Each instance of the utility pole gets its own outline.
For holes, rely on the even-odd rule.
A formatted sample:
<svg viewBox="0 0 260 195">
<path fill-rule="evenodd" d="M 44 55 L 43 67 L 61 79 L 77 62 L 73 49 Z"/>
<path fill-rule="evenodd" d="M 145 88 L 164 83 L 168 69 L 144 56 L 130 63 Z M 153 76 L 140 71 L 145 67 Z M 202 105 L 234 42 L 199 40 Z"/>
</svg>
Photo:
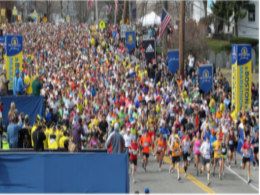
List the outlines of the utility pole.
<svg viewBox="0 0 260 195">
<path fill-rule="evenodd" d="M 116 15 L 117 17 L 116 10 L 116 6 L 114 10 L 115 11 L 114 14 L 114 25 L 116 25 Z"/>
<path fill-rule="evenodd" d="M 124 3 L 124 10 L 123 19 L 123 23 L 126 24 L 126 21 L 127 17 L 126 19 L 127 11 L 127 0 L 125 0 Z"/>
<path fill-rule="evenodd" d="M 96 0 L 96 5 L 95 3 L 96 7 L 96 24 L 98 25 L 99 24 L 98 15 L 98 1 Z"/>
<path fill-rule="evenodd" d="M 184 0 L 181 0 L 180 3 L 180 15 L 179 19 L 180 17 L 179 34 L 179 69 L 180 75 L 184 76 L 184 44 L 185 28 L 185 4 Z"/>
<path fill-rule="evenodd" d="M 132 12 L 131 1 L 127 1 L 129 2 L 129 20 L 131 26 L 132 16 Z"/>
</svg>

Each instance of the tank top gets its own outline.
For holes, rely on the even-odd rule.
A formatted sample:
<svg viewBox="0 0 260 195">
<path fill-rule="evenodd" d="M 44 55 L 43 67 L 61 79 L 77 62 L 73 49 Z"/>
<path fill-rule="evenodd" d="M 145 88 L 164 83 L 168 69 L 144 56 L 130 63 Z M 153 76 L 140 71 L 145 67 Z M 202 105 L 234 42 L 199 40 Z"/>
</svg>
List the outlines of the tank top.
<svg viewBox="0 0 260 195">
<path fill-rule="evenodd" d="M 222 155 L 226 155 L 227 153 L 227 149 L 226 144 L 222 142 L 221 145 L 222 151 Z"/>
<path fill-rule="evenodd" d="M 164 143 L 163 139 L 161 140 L 162 139 L 158 139 L 157 151 L 160 152 L 161 152 L 164 147 Z"/>
<path fill-rule="evenodd" d="M 194 154 L 200 154 L 200 150 L 201 142 L 195 140 L 194 147 L 195 145 L 194 150 Z"/>
<path fill-rule="evenodd" d="M 206 130 L 205 133 L 203 140 L 204 139 L 205 142 L 208 135 L 210 137 L 211 134 L 209 130 L 208 133 Z"/>
<path fill-rule="evenodd" d="M 229 134 L 229 143 L 228 141 L 229 146 L 233 146 L 235 139 L 235 135 L 233 134 L 234 135 Z"/>
<path fill-rule="evenodd" d="M 171 134 L 170 137 L 171 140 L 170 145 L 172 144 L 175 139 L 173 134 Z"/>
<path fill-rule="evenodd" d="M 255 139 L 255 137 L 252 142 L 252 145 L 256 148 L 258 149 L 259 147 L 259 138 Z"/>
<path fill-rule="evenodd" d="M 245 131 L 245 135 L 246 137 L 250 135 L 250 131 Z M 247 139 L 245 138 L 244 138 L 245 140 Z"/>
<path fill-rule="evenodd" d="M 183 151 L 185 153 L 183 154 L 190 153 L 190 142 L 189 138 L 187 142 L 184 138 L 183 144 L 184 143 Z"/>
<path fill-rule="evenodd" d="M 178 157 L 180 154 L 179 149 L 179 145 L 176 141 L 173 147 L 172 154 L 173 157 Z"/>
</svg>

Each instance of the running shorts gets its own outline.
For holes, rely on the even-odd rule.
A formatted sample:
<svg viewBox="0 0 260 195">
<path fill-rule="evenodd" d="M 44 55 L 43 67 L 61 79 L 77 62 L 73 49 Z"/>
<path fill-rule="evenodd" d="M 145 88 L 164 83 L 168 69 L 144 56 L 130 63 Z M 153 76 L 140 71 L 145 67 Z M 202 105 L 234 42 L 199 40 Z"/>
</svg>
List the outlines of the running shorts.
<svg viewBox="0 0 260 195">
<path fill-rule="evenodd" d="M 205 165 L 210 163 L 210 159 L 203 158 L 203 166 L 205 166 Z"/>
<path fill-rule="evenodd" d="M 248 162 L 250 162 L 250 158 L 244 157 L 243 156 L 242 163 L 244 164 Z"/>
<path fill-rule="evenodd" d="M 149 135 L 152 139 L 152 135 L 153 137 L 155 135 L 154 130 L 153 132 L 149 132 L 148 136 Z"/>
<path fill-rule="evenodd" d="M 234 144 L 234 148 L 237 148 L 238 144 L 239 143 L 235 141 Z"/>
<path fill-rule="evenodd" d="M 227 154 L 223 155 L 222 154 L 223 159 L 226 159 L 227 155 Z"/>
<path fill-rule="evenodd" d="M 217 162 L 222 160 L 222 156 L 218 158 L 214 158 L 215 162 L 216 164 Z"/>
<path fill-rule="evenodd" d="M 174 157 L 173 155 L 172 160 L 173 165 L 174 164 L 180 162 L 180 157 L 178 156 Z"/>
<path fill-rule="evenodd" d="M 183 161 L 190 161 L 190 153 L 184 153 L 183 151 Z"/>
<path fill-rule="evenodd" d="M 254 154 L 258 154 L 259 150 L 258 146 L 257 148 L 256 146 L 253 151 Z"/>
<path fill-rule="evenodd" d="M 137 165 L 137 159 L 130 159 L 130 163 L 135 165 L 136 167 Z"/>
<path fill-rule="evenodd" d="M 149 158 L 149 153 L 144 153 L 143 151 L 143 156 L 146 156 L 146 158 Z"/>
<path fill-rule="evenodd" d="M 232 152 L 234 152 L 234 145 L 229 145 L 229 150 Z"/>
</svg>

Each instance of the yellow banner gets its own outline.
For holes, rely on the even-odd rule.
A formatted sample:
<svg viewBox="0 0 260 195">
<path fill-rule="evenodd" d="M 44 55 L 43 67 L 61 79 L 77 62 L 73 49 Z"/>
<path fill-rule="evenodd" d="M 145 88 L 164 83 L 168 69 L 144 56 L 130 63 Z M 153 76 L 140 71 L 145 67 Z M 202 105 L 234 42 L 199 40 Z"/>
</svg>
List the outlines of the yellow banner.
<svg viewBox="0 0 260 195">
<path fill-rule="evenodd" d="M 68 24 L 69 22 L 70 24 L 70 16 L 68 14 L 66 18 Z"/>
<path fill-rule="evenodd" d="M 1 16 L 5 16 L 5 9 L 1 9 Z"/>
<path fill-rule="evenodd" d="M 18 15 L 18 21 L 21 21 L 21 15 Z"/>
<path fill-rule="evenodd" d="M 6 73 L 7 77 L 7 80 L 8 78 L 10 82 L 8 84 L 8 89 L 11 90 L 13 89 L 13 79 L 15 75 L 15 70 L 19 70 L 20 73 L 22 70 L 22 52 L 20 52 L 20 53 L 14 56 L 5 56 L 5 60 L 7 75 Z"/>
</svg>

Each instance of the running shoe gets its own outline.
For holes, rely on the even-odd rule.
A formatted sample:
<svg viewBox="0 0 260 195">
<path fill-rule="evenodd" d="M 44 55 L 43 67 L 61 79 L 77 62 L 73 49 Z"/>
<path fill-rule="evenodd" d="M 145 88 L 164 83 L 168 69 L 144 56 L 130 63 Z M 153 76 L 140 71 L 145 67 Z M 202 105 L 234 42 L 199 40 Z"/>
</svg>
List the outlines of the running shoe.
<svg viewBox="0 0 260 195">
<path fill-rule="evenodd" d="M 237 161 L 235 159 L 234 163 L 237 164 Z"/>
<path fill-rule="evenodd" d="M 200 170 L 200 174 L 202 174 L 202 170 Z"/>
<path fill-rule="evenodd" d="M 220 176 L 219 175 L 219 179 L 222 180 L 222 177 Z"/>
<path fill-rule="evenodd" d="M 251 179 L 249 179 L 248 182 L 249 185 L 251 183 Z"/>
<path fill-rule="evenodd" d="M 133 177 L 133 183 L 136 183 L 135 179 Z"/>
<path fill-rule="evenodd" d="M 229 168 L 231 169 L 231 164 L 229 164 Z"/>
<path fill-rule="evenodd" d="M 142 163 L 142 168 L 144 168 L 144 163 Z"/>
<path fill-rule="evenodd" d="M 173 172 L 173 168 L 172 170 L 170 166 L 169 170 L 169 174 L 172 174 Z"/>
<path fill-rule="evenodd" d="M 181 177 L 180 177 L 176 180 L 180 181 L 181 179 Z"/>
<path fill-rule="evenodd" d="M 213 176 L 215 176 L 215 172 L 213 172 Z"/>
<path fill-rule="evenodd" d="M 157 169 L 160 171 L 161 171 L 161 168 Z"/>
<path fill-rule="evenodd" d="M 255 170 L 256 168 L 254 165 L 253 169 Z"/>
<path fill-rule="evenodd" d="M 144 171 L 147 172 L 146 168 L 144 168 Z"/>
<path fill-rule="evenodd" d="M 164 161 L 162 161 L 162 164 L 164 164 Z"/>
<path fill-rule="evenodd" d="M 207 185 L 210 186 L 211 183 L 208 181 Z"/>
<path fill-rule="evenodd" d="M 153 152 L 152 150 L 152 155 L 155 156 L 154 150 Z"/>
<path fill-rule="evenodd" d="M 187 177 L 187 173 L 185 173 L 184 176 Z"/>
<path fill-rule="evenodd" d="M 199 176 L 199 171 L 197 171 L 197 176 Z"/>
</svg>

